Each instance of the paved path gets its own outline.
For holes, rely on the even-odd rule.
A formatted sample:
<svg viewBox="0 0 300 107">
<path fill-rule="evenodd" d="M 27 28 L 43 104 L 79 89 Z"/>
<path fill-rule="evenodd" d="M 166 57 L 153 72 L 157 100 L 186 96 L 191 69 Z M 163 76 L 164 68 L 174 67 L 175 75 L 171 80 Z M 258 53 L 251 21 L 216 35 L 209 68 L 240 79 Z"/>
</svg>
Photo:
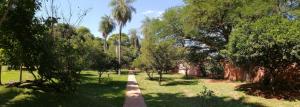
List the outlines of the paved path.
<svg viewBox="0 0 300 107">
<path fill-rule="evenodd" d="M 146 105 L 144 101 L 144 99 L 142 95 L 140 90 L 136 81 L 135 75 L 132 73 L 131 72 L 128 76 L 127 90 L 126 95 L 125 102 L 123 106 L 124 107 L 146 107 Z"/>
</svg>

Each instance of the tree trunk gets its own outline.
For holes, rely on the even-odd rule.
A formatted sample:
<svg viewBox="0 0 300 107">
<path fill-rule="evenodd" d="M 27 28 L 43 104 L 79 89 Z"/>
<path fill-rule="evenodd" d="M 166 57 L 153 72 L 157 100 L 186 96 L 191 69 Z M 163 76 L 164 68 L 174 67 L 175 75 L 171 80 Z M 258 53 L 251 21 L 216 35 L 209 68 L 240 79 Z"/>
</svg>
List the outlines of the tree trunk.
<svg viewBox="0 0 300 107">
<path fill-rule="evenodd" d="M 22 82 L 22 65 L 21 63 L 19 70 L 20 70 L 20 74 L 19 81 Z"/>
<path fill-rule="evenodd" d="M 107 52 L 107 43 L 106 39 L 107 39 L 105 35 L 104 41 L 104 45 L 103 49 L 104 47 L 104 52 Z"/>
<path fill-rule="evenodd" d="M 2 77 L 1 72 L 2 74 L 1 70 L 2 72 L 2 65 L 0 65 L 0 81 L 0 85 L 2 85 L 2 80 L 1 82 L 2 78 L 1 77 Z"/>
<path fill-rule="evenodd" d="M 153 80 L 153 77 L 151 76 L 151 72 L 147 71 L 149 70 L 147 68 L 145 71 L 149 79 L 149 80 Z"/>
<path fill-rule="evenodd" d="M 151 76 L 151 77 L 154 77 L 154 73 L 155 73 L 152 69 Z M 155 78 L 153 78 L 153 79 L 154 79 Z"/>
<path fill-rule="evenodd" d="M 118 58 L 119 66 L 118 75 L 122 74 L 121 73 L 121 43 L 122 29 L 122 24 L 120 25 L 119 34 L 119 41 L 118 46 L 119 44 L 118 49 L 119 53 L 118 54 Z"/>
<path fill-rule="evenodd" d="M 98 82 L 100 83 L 101 82 L 102 72 L 98 71 Z"/>
<path fill-rule="evenodd" d="M 37 81 L 37 76 L 35 75 L 33 71 L 29 71 L 29 74 L 30 72 L 33 76 L 35 81 L 36 79 Z"/>
<path fill-rule="evenodd" d="M 162 71 L 159 71 L 159 84 L 161 87 L 162 77 Z"/>
<path fill-rule="evenodd" d="M 186 66 L 185 73 L 186 79 L 188 79 L 188 68 Z"/>
</svg>

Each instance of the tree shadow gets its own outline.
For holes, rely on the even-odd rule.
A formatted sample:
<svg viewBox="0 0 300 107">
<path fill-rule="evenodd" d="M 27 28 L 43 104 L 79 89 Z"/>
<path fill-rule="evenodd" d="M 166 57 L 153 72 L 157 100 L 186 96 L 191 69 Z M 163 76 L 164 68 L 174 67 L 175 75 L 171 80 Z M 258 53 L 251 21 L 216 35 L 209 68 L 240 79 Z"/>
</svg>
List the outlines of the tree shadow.
<svg viewBox="0 0 300 107">
<path fill-rule="evenodd" d="M 275 89 L 271 87 L 263 86 L 261 84 L 257 83 L 251 83 L 247 84 L 243 84 L 237 87 L 236 88 L 237 91 L 242 91 L 249 95 L 256 96 L 265 97 L 263 98 L 272 99 L 270 98 L 282 99 L 290 101 L 295 101 L 300 100 L 300 92 L 296 90 L 291 90 L 287 88 L 289 87 L 281 87 L 281 89 Z"/>
<path fill-rule="evenodd" d="M 200 77 L 196 76 L 190 76 L 186 77 L 185 75 L 180 78 L 180 79 L 187 80 L 191 80 L 200 79 Z"/>
<path fill-rule="evenodd" d="M 198 83 L 198 81 L 192 80 L 185 80 L 181 81 L 175 81 L 169 82 L 163 85 L 166 86 L 171 86 L 184 85 L 197 85 Z"/>
<path fill-rule="evenodd" d="M 2 106 L 6 105 L 7 102 L 14 98 L 21 93 L 22 93 L 22 91 L 17 89 L 18 88 L 8 88 L 10 89 L 5 89 L 1 90 L 0 95 L 0 105 Z"/>
<path fill-rule="evenodd" d="M 129 73 L 129 71 L 123 70 L 119 73 L 122 75 L 128 75 Z"/>
<path fill-rule="evenodd" d="M 143 95 L 145 99 L 146 104 L 150 107 L 265 107 L 265 106 L 259 103 L 250 103 L 246 102 L 246 98 L 242 97 L 238 99 L 233 99 L 229 97 L 208 96 L 201 96 L 201 95 L 193 97 L 188 97 L 181 93 L 172 94 L 168 93 L 151 93 L 153 94 L 149 94 Z"/>
<path fill-rule="evenodd" d="M 115 81 L 108 80 L 98 83 L 98 78 L 92 77 L 97 75 L 82 74 L 82 79 L 85 79 L 82 83 L 78 85 L 78 90 L 74 94 L 64 93 L 46 92 L 42 90 L 33 90 L 31 89 L 26 91 L 22 91 L 14 90 L 8 91 L 4 93 L 0 93 L 0 106 L 19 107 L 80 107 L 84 106 L 89 107 L 99 107 L 97 106 L 111 107 L 122 106 L 125 99 L 125 90 L 127 81 L 121 81 L 113 80 Z M 16 100 L 13 98 L 17 98 L 20 96 L 27 96 L 22 98 Z M 16 88 L 5 88 L 9 90 Z"/>
<path fill-rule="evenodd" d="M 164 82 L 173 81 L 177 78 L 171 77 L 163 77 L 162 80 Z M 153 81 L 157 81 L 158 82 L 159 81 L 159 77 L 153 77 L 152 79 L 148 79 L 147 77 L 147 80 Z"/>
</svg>

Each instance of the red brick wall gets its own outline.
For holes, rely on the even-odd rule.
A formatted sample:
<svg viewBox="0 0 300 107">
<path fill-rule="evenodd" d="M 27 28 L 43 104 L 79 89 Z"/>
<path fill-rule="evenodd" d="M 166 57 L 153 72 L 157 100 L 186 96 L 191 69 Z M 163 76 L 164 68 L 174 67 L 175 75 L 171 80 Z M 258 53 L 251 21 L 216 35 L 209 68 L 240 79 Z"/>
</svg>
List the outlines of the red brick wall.
<svg viewBox="0 0 300 107">
<path fill-rule="evenodd" d="M 262 79 L 265 74 L 265 69 L 262 67 L 250 67 L 251 70 L 254 70 L 252 71 L 250 71 L 240 67 L 238 67 L 233 64 L 229 62 L 225 62 L 223 63 L 224 71 L 224 79 L 226 79 L 234 81 L 243 81 L 254 82 L 258 82 Z"/>
<path fill-rule="evenodd" d="M 223 63 L 224 71 L 224 79 L 226 79 L 234 81 L 243 81 L 254 82 L 258 82 L 262 79 L 265 74 L 266 71 L 264 67 L 250 67 L 252 71 L 246 70 L 240 67 L 234 66 L 236 65 L 229 63 L 231 62 L 225 62 Z M 276 79 L 281 80 L 288 81 L 291 83 L 300 83 L 300 68 L 299 64 L 293 63 L 295 64 L 292 64 L 286 68 L 283 69 L 283 70 Z"/>
</svg>

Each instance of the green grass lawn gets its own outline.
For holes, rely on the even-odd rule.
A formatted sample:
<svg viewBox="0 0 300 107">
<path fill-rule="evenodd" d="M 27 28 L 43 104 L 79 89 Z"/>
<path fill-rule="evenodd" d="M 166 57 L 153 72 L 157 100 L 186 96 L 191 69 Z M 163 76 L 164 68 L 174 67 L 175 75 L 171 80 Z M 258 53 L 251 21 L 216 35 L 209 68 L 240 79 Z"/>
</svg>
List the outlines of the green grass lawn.
<svg viewBox="0 0 300 107">
<path fill-rule="evenodd" d="M 123 105 L 125 97 L 124 98 L 127 81 L 127 75 L 123 75 L 119 76 L 114 74 L 110 74 L 110 78 L 104 78 L 101 83 L 98 83 L 97 72 L 89 71 L 84 71 L 81 76 L 82 78 L 82 83 L 79 85 L 78 90 L 75 95 L 71 95 L 60 93 L 61 94 L 38 91 L 34 91 L 30 89 L 8 88 L 3 87 L 5 86 L 0 86 L 0 107 L 57 107 L 114 107 L 120 107 Z M 19 72 L 3 72 L 3 79 L 4 83 L 11 81 L 18 81 Z M 28 73 L 24 72 L 24 80 L 33 78 Z M 102 76 L 107 77 L 106 73 Z"/>
<path fill-rule="evenodd" d="M 148 80 L 145 73 L 141 73 L 136 76 L 139 86 L 140 87 L 146 103 L 150 107 L 300 107 L 300 101 L 296 101 L 292 102 L 288 101 L 273 99 L 267 99 L 259 97 L 251 96 L 245 94 L 239 91 L 235 91 L 235 86 L 241 83 L 231 83 L 219 82 L 213 83 L 208 81 L 204 79 L 196 79 L 188 80 L 182 79 L 183 75 L 177 74 L 165 74 L 164 77 L 167 80 L 163 82 L 163 86 L 159 86 L 157 81 L 152 81 Z M 203 86 L 206 86 L 210 90 L 214 91 L 215 96 L 204 96 L 200 93 L 203 92 L 204 88 Z"/>
<path fill-rule="evenodd" d="M 11 82 L 19 82 L 19 78 L 20 72 L 18 71 L 8 71 L 6 72 L 2 72 L 2 83 L 5 84 Z M 33 76 L 29 73 L 27 71 L 23 71 L 22 76 L 22 80 L 32 80 L 33 78 Z"/>
</svg>

